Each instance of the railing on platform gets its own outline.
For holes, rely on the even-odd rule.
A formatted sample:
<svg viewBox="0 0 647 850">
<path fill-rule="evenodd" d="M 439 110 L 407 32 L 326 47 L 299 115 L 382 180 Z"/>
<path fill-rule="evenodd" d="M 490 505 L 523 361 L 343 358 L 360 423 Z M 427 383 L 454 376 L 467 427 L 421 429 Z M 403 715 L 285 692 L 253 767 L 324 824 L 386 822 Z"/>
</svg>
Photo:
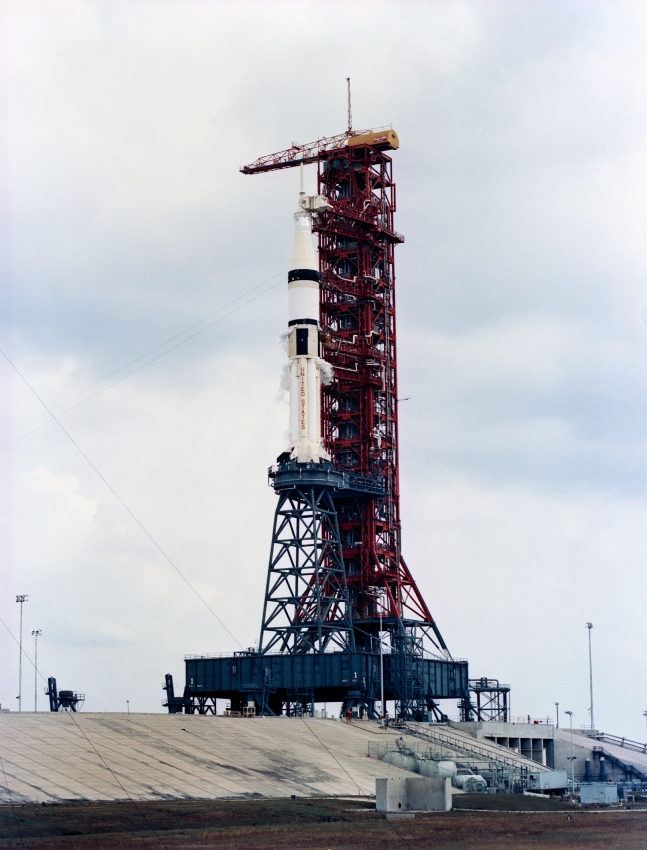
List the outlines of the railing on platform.
<svg viewBox="0 0 647 850">
<path fill-rule="evenodd" d="M 515 758 L 508 755 L 509 750 L 497 744 L 493 743 L 486 747 L 454 735 L 438 732 L 433 728 L 433 724 L 429 724 L 429 729 L 423 730 L 411 724 L 404 724 L 407 732 L 433 744 L 439 744 L 450 750 L 460 752 L 473 758 L 497 762 L 511 768 L 518 768 L 523 761 L 533 763 L 533 769 L 540 771 L 548 771 L 550 768 L 517 753 Z"/>
<path fill-rule="evenodd" d="M 226 652 L 203 654 L 185 654 L 184 660 L 206 660 L 222 658 L 241 657 L 255 656 L 259 655 L 257 647 L 251 647 L 247 649 L 233 652 Z M 425 659 L 445 662 L 447 659 L 432 654 L 425 649 L 422 653 L 422 658 Z M 263 653 L 263 657 L 282 656 L 287 653 L 278 651 L 276 652 Z M 468 658 L 452 657 L 451 662 L 456 663 L 468 663 Z M 331 649 L 330 652 L 338 652 L 338 649 Z M 391 652 L 386 652 L 385 657 L 392 654 Z M 357 653 L 362 650 L 356 650 Z M 368 652 L 368 654 L 377 654 Z"/>
<path fill-rule="evenodd" d="M 533 718 L 529 715 L 524 716 L 511 717 L 511 722 L 516 724 L 537 725 L 547 725 L 554 726 L 554 721 L 551 717 L 539 718 Z"/>
<path fill-rule="evenodd" d="M 647 743 L 640 743 L 627 738 L 600 732 L 595 735 L 595 740 L 602 741 L 631 750 L 642 753 L 647 754 Z"/>
</svg>

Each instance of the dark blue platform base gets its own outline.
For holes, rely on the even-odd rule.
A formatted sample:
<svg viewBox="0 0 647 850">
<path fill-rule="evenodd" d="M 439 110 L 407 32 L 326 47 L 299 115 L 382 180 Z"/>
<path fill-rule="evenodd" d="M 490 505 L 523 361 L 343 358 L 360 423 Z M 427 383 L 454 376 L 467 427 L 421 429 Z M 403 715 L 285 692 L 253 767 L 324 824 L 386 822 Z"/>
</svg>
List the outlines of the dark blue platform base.
<svg viewBox="0 0 647 850">
<path fill-rule="evenodd" d="M 280 654 L 236 653 L 231 656 L 190 656 L 186 658 L 186 686 L 182 697 L 174 697 L 172 678 L 167 676 L 167 705 L 170 713 L 215 713 L 215 698 L 230 700 L 231 710 L 243 713 L 252 708 L 257 715 L 300 714 L 310 710 L 317 704 L 340 702 L 347 706 L 357 706 L 371 717 L 377 718 L 380 698 L 380 653 L 352 651 L 302 654 Z M 397 679 L 400 683 L 404 677 L 411 680 L 419 710 L 420 720 L 428 719 L 427 714 L 437 712 L 436 701 L 444 699 L 464 700 L 468 695 L 468 662 L 463 660 L 444 660 L 426 657 L 417 659 L 412 667 L 401 667 L 411 663 L 391 654 L 384 654 L 384 676 L 385 698 L 390 701 L 396 697 L 392 689 Z"/>
</svg>

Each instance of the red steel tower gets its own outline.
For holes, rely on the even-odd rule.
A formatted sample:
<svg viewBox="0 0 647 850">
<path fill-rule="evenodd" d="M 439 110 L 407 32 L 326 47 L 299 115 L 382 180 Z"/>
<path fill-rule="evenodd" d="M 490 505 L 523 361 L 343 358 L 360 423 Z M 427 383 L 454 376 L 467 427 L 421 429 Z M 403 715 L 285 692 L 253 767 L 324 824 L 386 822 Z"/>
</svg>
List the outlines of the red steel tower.
<svg viewBox="0 0 647 850">
<path fill-rule="evenodd" d="M 317 215 L 314 230 L 318 233 L 321 296 L 320 317 L 322 357 L 333 365 L 333 383 L 322 388 L 322 431 L 326 448 L 337 470 L 380 481 L 383 495 L 342 495 L 335 497 L 356 643 L 373 649 L 381 617 L 383 628 L 390 632 L 393 645 L 401 638 L 421 646 L 424 637 L 433 653 L 450 658 L 442 636 L 402 556 L 398 452 L 398 409 L 394 248 L 405 239 L 395 231 L 396 189 L 392 173 L 392 161 L 387 152 L 399 148 L 398 136 L 390 127 L 359 134 L 353 131 L 265 157 L 241 170 L 250 174 L 317 162 L 319 193 L 327 199 L 330 209 Z"/>
</svg>

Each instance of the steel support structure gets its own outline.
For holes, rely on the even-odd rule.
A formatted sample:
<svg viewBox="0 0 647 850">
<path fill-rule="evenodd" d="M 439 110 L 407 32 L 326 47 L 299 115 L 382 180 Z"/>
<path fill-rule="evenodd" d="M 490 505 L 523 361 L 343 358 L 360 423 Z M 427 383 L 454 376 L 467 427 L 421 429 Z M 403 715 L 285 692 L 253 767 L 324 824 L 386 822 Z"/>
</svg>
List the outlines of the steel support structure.
<svg viewBox="0 0 647 850">
<path fill-rule="evenodd" d="M 392 687 L 395 698 L 395 716 L 400 719 L 407 720 L 420 720 L 427 719 L 428 708 L 425 698 L 423 662 L 423 642 L 421 637 L 416 635 L 414 629 L 407 633 L 395 632 L 392 636 L 392 653 L 393 657 L 392 672 Z"/>
<path fill-rule="evenodd" d="M 58 691 L 55 677 L 48 677 L 48 686 L 45 690 L 45 695 L 49 697 L 50 709 L 51 712 L 67 711 L 77 712 L 82 705 L 86 695 L 68 690 L 64 690 Z"/>
<path fill-rule="evenodd" d="M 318 187 L 333 209 L 318 216 L 314 229 L 319 238 L 322 356 L 333 365 L 333 381 L 322 390 L 322 434 L 336 469 L 383 481 L 383 495 L 358 498 L 341 493 L 335 496 L 357 645 L 374 646 L 379 628 L 378 604 L 382 606 L 383 627 L 392 634 L 392 649 L 396 651 L 393 635 L 428 638 L 427 649 L 443 657 L 450 657 L 444 641 L 402 555 L 398 450 L 398 400 L 394 247 L 405 239 L 395 231 L 396 189 L 392 174 L 392 160 L 386 153 L 371 146 L 360 144 L 320 153 L 318 164 Z M 374 588 L 383 589 L 382 603 Z"/>
<path fill-rule="evenodd" d="M 331 649 L 354 650 L 354 639 L 337 516 L 330 486 L 322 481 L 320 464 L 302 464 L 287 462 L 281 464 L 282 470 L 273 480 L 279 499 L 276 507 L 259 646 L 260 653 L 277 652 L 299 653 L 321 652 Z"/>
<path fill-rule="evenodd" d="M 462 721 L 509 722 L 510 718 L 510 685 L 502 684 L 496 679 L 490 679 L 486 677 L 469 680 L 469 689 L 475 698 L 473 702 L 468 695 L 459 705 Z"/>
<path fill-rule="evenodd" d="M 321 412 L 323 442 L 332 462 L 301 464 L 282 454 L 269 476 L 279 498 L 275 516 L 259 650 L 223 658 L 187 658 L 184 697 L 174 697 L 170 676 L 166 685 L 168 710 L 205 713 L 217 698 L 229 699 L 232 712 L 254 708 L 257 714 L 308 714 L 316 702 L 342 702 L 344 710 L 355 707 L 375 718 L 382 688 L 387 699 L 395 700 L 396 715 L 403 720 L 444 719 L 434 700 L 457 698 L 469 704 L 466 660 L 453 659 L 402 555 L 398 447 L 398 401 L 394 248 L 405 240 L 394 228 L 396 190 L 388 151 L 398 146 L 394 131 L 358 133 L 349 128 L 347 133 L 263 157 L 240 171 L 251 174 L 292 167 L 304 163 L 318 163 L 318 192 L 325 197 L 329 208 L 314 215 L 313 230 L 318 235 L 320 300 L 320 356 L 333 366 L 332 382 L 322 388 Z M 388 632 L 389 642 L 380 665 L 380 632 Z"/>
</svg>

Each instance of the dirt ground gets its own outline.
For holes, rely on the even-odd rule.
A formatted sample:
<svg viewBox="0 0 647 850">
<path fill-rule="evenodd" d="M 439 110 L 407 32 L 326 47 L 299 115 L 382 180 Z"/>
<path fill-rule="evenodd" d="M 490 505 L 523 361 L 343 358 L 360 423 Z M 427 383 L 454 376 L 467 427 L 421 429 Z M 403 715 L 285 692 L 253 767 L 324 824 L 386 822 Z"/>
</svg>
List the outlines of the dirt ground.
<svg viewBox="0 0 647 850">
<path fill-rule="evenodd" d="M 230 850 L 318 850 L 394 850 L 399 847 L 463 850 L 535 850 L 539 846 L 553 850 L 647 850 L 647 811 L 581 811 L 561 802 L 527 797 L 459 795 L 454 802 L 462 808 L 448 813 L 416 814 L 414 820 L 387 821 L 368 800 L 317 799 L 123 803 L 4 806 L 0 807 L 0 847 L 87 850 L 129 850 L 158 847 L 187 850 L 193 848 L 226 848 Z M 513 809 L 508 811 L 473 811 L 487 807 Z"/>
</svg>

